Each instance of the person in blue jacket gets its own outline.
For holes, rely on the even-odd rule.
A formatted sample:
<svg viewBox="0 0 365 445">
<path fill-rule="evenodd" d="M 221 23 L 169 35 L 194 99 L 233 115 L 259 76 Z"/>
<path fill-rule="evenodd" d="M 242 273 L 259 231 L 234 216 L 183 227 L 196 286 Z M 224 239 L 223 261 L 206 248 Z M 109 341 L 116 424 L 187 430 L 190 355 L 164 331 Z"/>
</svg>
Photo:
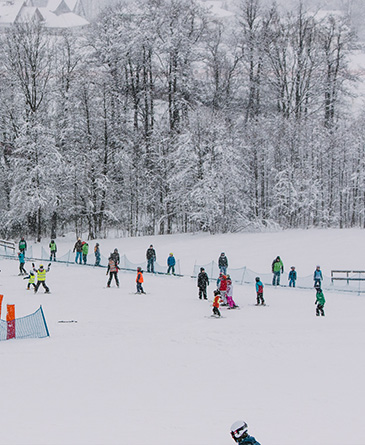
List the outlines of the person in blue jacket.
<svg viewBox="0 0 365 445">
<path fill-rule="evenodd" d="M 265 301 L 263 297 L 263 290 L 264 286 L 260 279 L 260 277 L 256 277 L 255 279 L 256 283 L 256 288 L 257 302 L 256 304 L 257 306 L 261 304 L 261 305 L 265 305 Z"/>
<path fill-rule="evenodd" d="M 295 287 L 296 283 L 297 275 L 297 273 L 295 269 L 295 266 L 291 266 L 291 269 L 288 276 L 289 283 L 289 287 Z"/>
<path fill-rule="evenodd" d="M 175 274 L 175 267 L 176 261 L 173 255 L 173 253 L 170 253 L 168 259 L 167 258 L 167 263 L 168 267 L 167 274 L 170 274 L 171 271 L 174 276 Z"/>
<path fill-rule="evenodd" d="M 322 271 L 321 270 L 319 265 L 317 265 L 313 275 L 314 285 L 315 288 L 319 287 L 319 288 L 321 287 L 321 283 L 323 279 Z"/>
<path fill-rule="evenodd" d="M 234 423 L 231 427 L 231 435 L 234 441 L 240 445 L 260 445 L 260 443 L 256 441 L 256 439 L 248 434 L 248 426 L 246 422 L 239 420 Z"/>
<path fill-rule="evenodd" d="M 24 267 L 25 263 L 25 256 L 23 251 L 22 251 L 18 253 L 19 263 L 19 271 L 20 271 L 19 275 L 27 275 L 27 273 Z"/>
</svg>

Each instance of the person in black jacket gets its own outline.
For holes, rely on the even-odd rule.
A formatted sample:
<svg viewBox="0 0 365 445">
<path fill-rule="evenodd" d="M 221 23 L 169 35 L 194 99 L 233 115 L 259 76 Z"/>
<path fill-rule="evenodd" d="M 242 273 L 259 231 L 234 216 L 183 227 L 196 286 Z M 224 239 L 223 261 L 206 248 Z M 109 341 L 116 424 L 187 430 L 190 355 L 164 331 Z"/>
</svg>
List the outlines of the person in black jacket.
<svg viewBox="0 0 365 445">
<path fill-rule="evenodd" d="M 199 289 L 199 299 L 202 299 L 203 296 L 206 301 L 207 299 L 207 286 L 209 286 L 209 279 L 207 273 L 206 273 L 204 268 L 201 268 L 198 276 L 197 285 Z"/>
<path fill-rule="evenodd" d="M 154 249 L 152 244 L 151 244 L 146 253 L 147 265 L 147 272 L 155 273 L 154 272 L 154 263 L 156 260 L 156 254 L 155 249 Z"/>
<path fill-rule="evenodd" d="M 218 265 L 220 273 L 221 273 L 224 275 L 228 274 L 227 273 L 228 264 L 228 260 L 224 252 L 222 252 L 218 260 Z"/>
</svg>

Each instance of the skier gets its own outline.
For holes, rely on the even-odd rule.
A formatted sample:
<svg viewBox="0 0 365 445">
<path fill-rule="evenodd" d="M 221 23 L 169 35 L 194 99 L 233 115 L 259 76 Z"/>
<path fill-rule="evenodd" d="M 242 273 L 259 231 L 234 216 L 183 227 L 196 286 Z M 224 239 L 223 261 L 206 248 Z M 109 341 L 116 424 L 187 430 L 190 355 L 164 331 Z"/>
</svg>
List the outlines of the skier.
<svg viewBox="0 0 365 445">
<path fill-rule="evenodd" d="M 221 274 L 226 275 L 228 266 L 228 260 L 224 252 L 222 252 L 218 260 L 218 266 Z"/>
<path fill-rule="evenodd" d="M 118 288 L 119 288 L 118 270 L 120 270 L 119 266 L 118 265 L 112 256 L 112 253 L 110 257 L 109 257 L 107 270 L 106 274 L 107 276 L 109 272 L 109 278 L 107 283 L 107 287 L 110 288 L 110 286 L 113 276 L 114 276 L 115 281 Z"/>
<path fill-rule="evenodd" d="M 321 287 L 321 283 L 323 279 L 322 271 L 321 270 L 319 265 L 317 265 L 313 275 L 314 285 L 315 288 L 319 287 L 319 288 Z"/>
<path fill-rule="evenodd" d="M 85 266 L 87 262 L 87 258 L 89 246 L 87 242 L 83 242 L 82 245 L 82 252 L 83 262 Z"/>
<path fill-rule="evenodd" d="M 34 293 L 38 293 L 37 292 L 41 284 L 45 289 L 45 293 L 50 293 L 50 290 L 46 284 L 46 273 L 50 271 L 51 262 L 50 264 L 49 262 L 47 270 L 45 270 L 43 265 L 41 264 L 37 270 L 34 265 L 33 263 L 33 271 L 37 273 L 37 282 L 34 289 Z"/>
<path fill-rule="evenodd" d="M 81 238 L 78 238 L 74 246 L 73 251 L 74 252 L 76 251 L 75 263 L 78 263 L 79 260 L 79 264 L 82 264 L 82 243 Z"/>
<path fill-rule="evenodd" d="M 235 303 L 233 299 L 233 286 L 232 281 L 229 274 L 228 276 L 227 274 L 227 287 L 226 296 L 227 302 L 229 306 L 229 309 L 233 309 L 238 307 Z"/>
<path fill-rule="evenodd" d="M 36 286 L 35 283 L 35 275 L 33 271 L 30 271 L 28 276 L 27 276 L 22 279 L 28 279 L 27 291 L 28 290 L 30 290 L 30 286 L 33 285 L 34 290 Z"/>
<path fill-rule="evenodd" d="M 50 251 L 50 261 L 56 261 L 56 258 L 57 246 L 54 240 L 52 239 L 49 245 Z"/>
<path fill-rule="evenodd" d="M 154 249 L 152 244 L 151 244 L 146 253 L 147 265 L 147 272 L 152 273 L 154 273 L 154 263 L 156 260 L 156 254 L 155 249 Z"/>
<path fill-rule="evenodd" d="M 22 251 L 18 253 L 19 265 L 19 271 L 20 271 L 19 275 L 26 275 L 27 273 L 24 267 L 25 263 L 25 259 L 24 252 L 22 252 Z"/>
<path fill-rule="evenodd" d="M 288 276 L 289 283 L 289 287 L 295 287 L 296 283 L 297 275 L 297 273 L 295 269 L 295 266 L 291 266 L 291 269 Z"/>
<path fill-rule="evenodd" d="M 202 299 L 202 296 L 206 301 L 207 299 L 207 286 L 209 286 L 209 279 L 207 273 L 206 273 L 204 268 L 200 268 L 200 272 L 198 275 L 197 281 L 197 285 L 199 290 L 199 299 Z"/>
<path fill-rule="evenodd" d="M 21 237 L 21 240 L 19 242 L 19 250 L 20 252 L 25 254 L 25 252 L 27 249 L 27 243 L 24 238 L 25 237 Z"/>
<path fill-rule="evenodd" d="M 256 287 L 257 301 L 256 305 L 265 305 L 265 301 L 263 297 L 263 290 L 264 286 L 260 279 L 260 277 L 256 277 L 255 279 L 256 283 Z"/>
<path fill-rule="evenodd" d="M 284 273 L 284 268 L 283 263 L 280 257 L 281 256 L 277 256 L 275 260 L 273 261 L 272 265 L 273 279 L 272 284 L 273 286 L 278 285 L 280 285 L 280 277 L 281 273 Z"/>
<path fill-rule="evenodd" d="M 110 256 L 112 257 L 115 262 L 116 265 L 119 265 L 120 263 L 120 256 L 117 248 L 115 248 L 113 252 Z"/>
<path fill-rule="evenodd" d="M 316 316 L 323 315 L 321 316 L 325 316 L 324 312 L 324 308 L 325 300 L 324 295 L 321 288 L 317 286 L 316 291 L 317 291 L 316 296 L 316 302 L 315 300 L 316 308 Z"/>
<path fill-rule="evenodd" d="M 216 316 L 221 317 L 221 314 L 219 310 L 220 290 L 215 290 L 214 293 L 213 310 L 213 315 Z"/>
<path fill-rule="evenodd" d="M 170 253 L 168 258 L 167 261 L 168 268 L 167 270 L 167 274 L 170 274 L 170 271 L 172 271 L 172 274 L 175 275 L 175 267 L 176 261 L 173 255 L 173 253 Z"/>
<path fill-rule="evenodd" d="M 137 294 L 145 294 L 145 293 L 142 286 L 143 282 L 143 272 L 141 267 L 137 267 L 137 273 L 136 282 L 137 290 Z"/>
<path fill-rule="evenodd" d="M 100 252 L 99 243 L 96 243 L 95 247 L 94 248 L 95 262 L 95 266 L 99 266 L 100 264 L 101 256 Z"/>
<path fill-rule="evenodd" d="M 227 306 L 227 300 L 226 296 L 227 290 L 227 279 L 226 275 L 222 275 L 220 278 L 220 285 L 219 289 L 221 297 L 221 298 L 223 301 L 222 306 Z"/>
<path fill-rule="evenodd" d="M 256 441 L 256 439 L 248 434 L 248 425 L 243 421 L 239 420 L 234 423 L 231 427 L 231 431 L 230 432 L 233 439 L 236 442 L 240 445 L 260 445 L 260 443 Z"/>
</svg>

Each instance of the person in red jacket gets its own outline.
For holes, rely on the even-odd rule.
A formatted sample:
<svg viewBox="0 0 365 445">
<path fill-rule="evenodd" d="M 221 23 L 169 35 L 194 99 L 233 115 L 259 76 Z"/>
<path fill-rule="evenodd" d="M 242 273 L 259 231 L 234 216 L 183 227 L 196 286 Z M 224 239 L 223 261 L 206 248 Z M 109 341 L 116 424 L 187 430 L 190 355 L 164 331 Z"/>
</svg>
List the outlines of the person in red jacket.
<svg viewBox="0 0 365 445">
<path fill-rule="evenodd" d="M 227 277 L 226 275 L 222 275 L 220 281 L 220 285 L 219 289 L 221 297 L 221 298 L 223 301 L 222 306 L 227 306 L 227 300 L 226 296 L 227 292 Z"/>
<path fill-rule="evenodd" d="M 214 293 L 213 310 L 213 316 L 216 316 L 221 317 L 221 314 L 219 310 L 220 290 L 215 290 Z"/>
<path fill-rule="evenodd" d="M 136 284 L 137 286 L 137 294 L 145 294 L 145 293 L 142 286 L 143 280 L 143 273 L 141 267 L 138 267 L 137 270 Z"/>
</svg>

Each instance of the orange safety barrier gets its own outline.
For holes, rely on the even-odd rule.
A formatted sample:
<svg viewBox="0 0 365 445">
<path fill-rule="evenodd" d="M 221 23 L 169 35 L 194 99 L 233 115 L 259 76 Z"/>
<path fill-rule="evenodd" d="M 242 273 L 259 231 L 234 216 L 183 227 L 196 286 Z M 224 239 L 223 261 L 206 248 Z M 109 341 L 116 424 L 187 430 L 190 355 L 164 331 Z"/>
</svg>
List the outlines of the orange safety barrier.
<svg viewBox="0 0 365 445">
<path fill-rule="evenodd" d="M 0 294 L 0 320 L 1 318 L 2 309 L 3 295 Z"/>
<path fill-rule="evenodd" d="M 9 305 L 8 303 L 7 308 L 7 315 L 6 319 L 7 323 L 7 339 L 11 339 L 16 337 L 15 324 L 15 305 Z"/>
</svg>

